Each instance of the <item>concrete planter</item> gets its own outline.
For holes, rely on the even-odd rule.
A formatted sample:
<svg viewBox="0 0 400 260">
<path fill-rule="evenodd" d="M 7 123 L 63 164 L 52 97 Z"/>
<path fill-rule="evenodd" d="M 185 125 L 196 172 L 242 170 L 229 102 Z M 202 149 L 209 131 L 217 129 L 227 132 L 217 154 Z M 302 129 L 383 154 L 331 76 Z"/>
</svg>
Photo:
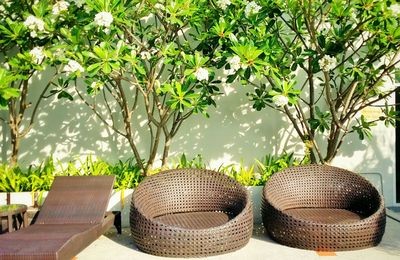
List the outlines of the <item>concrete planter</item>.
<svg viewBox="0 0 400 260">
<path fill-rule="evenodd" d="M 35 197 L 35 193 L 29 192 L 11 192 L 10 195 L 10 204 L 24 204 L 28 206 L 32 206 L 34 205 Z M 7 193 L 0 193 L 0 204 L 2 205 L 7 204 Z M 46 191 L 43 195 L 44 198 L 47 194 L 47 192 Z"/>
<path fill-rule="evenodd" d="M 119 191 L 113 190 L 107 210 L 110 211 L 121 211 L 122 221 L 122 227 L 129 227 L 129 219 L 130 207 L 132 196 L 134 189 L 125 189 L 127 190 Z M 262 186 L 248 186 L 247 189 L 250 192 L 253 203 L 254 221 L 255 224 L 259 224 L 262 223 L 261 212 L 261 206 Z M 10 195 L 10 204 L 24 204 L 28 206 L 32 207 L 34 203 L 33 193 L 29 192 L 12 192 Z M 0 193 L 0 205 L 3 205 L 7 203 L 7 197 L 6 193 Z M 43 193 L 43 198 L 47 197 L 47 192 Z"/>
<path fill-rule="evenodd" d="M 247 189 L 250 193 L 253 204 L 253 215 L 254 224 L 257 225 L 261 224 L 262 222 L 261 208 L 262 200 L 262 194 L 263 186 L 246 186 Z"/>
</svg>

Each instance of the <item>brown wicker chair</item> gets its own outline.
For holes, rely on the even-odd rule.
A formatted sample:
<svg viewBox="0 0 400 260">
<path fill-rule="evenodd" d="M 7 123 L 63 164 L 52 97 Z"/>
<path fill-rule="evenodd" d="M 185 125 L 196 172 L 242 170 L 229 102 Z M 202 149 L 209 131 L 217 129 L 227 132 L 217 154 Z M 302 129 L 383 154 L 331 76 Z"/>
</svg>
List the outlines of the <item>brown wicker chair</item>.
<svg viewBox="0 0 400 260">
<path fill-rule="evenodd" d="M 139 249 L 144 252 L 160 256 L 179 257 L 193 257 L 215 255 L 236 250 L 246 245 L 252 235 L 253 219 L 252 204 L 247 190 L 237 182 L 227 176 L 214 171 L 193 169 L 179 169 L 166 171 L 147 177 L 137 188 L 134 193 L 131 205 L 130 222 L 133 239 Z"/>
<path fill-rule="evenodd" d="M 357 174 L 343 169 L 324 165 L 309 165 L 288 168 L 273 175 L 264 187 L 262 211 L 264 225 L 270 237 L 279 243 L 292 247 L 323 251 L 337 251 L 359 249 L 375 246 L 380 242 L 385 230 L 385 211 L 383 198 L 375 188 L 366 180 Z"/>
<path fill-rule="evenodd" d="M 15 260 L 20 259 L 38 260 L 55 259 L 69 260 L 94 241 L 113 225 L 114 218 L 113 214 L 105 214 L 111 193 L 115 176 L 68 176 L 61 177 L 56 177 L 43 205 L 35 224 L 11 233 L 0 235 L 0 259 L 4 260 L 11 259 Z"/>
</svg>

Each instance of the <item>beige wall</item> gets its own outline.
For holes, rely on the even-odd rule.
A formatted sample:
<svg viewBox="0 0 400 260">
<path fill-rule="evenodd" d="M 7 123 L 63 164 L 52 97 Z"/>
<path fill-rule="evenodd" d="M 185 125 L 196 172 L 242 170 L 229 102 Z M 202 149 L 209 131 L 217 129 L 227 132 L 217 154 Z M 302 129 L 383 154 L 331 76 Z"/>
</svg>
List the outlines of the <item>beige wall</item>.
<svg viewBox="0 0 400 260">
<path fill-rule="evenodd" d="M 201 154 L 211 167 L 216 168 L 221 164 L 238 163 L 243 160 L 245 164 L 251 164 L 255 158 L 259 159 L 267 154 L 274 153 L 280 153 L 284 149 L 290 152 L 295 151 L 300 157 L 303 151 L 303 147 L 296 137 L 295 133 L 286 119 L 277 112 L 267 109 L 258 112 L 253 110 L 245 94 L 248 89 L 242 86 L 224 87 L 225 95 L 218 98 L 218 107 L 210 109 L 211 118 L 207 119 L 198 114 L 189 119 L 175 138 L 171 148 L 172 157 L 184 152 L 190 157 Z M 125 141 L 104 127 L 86 106 L 80 102 L 58 101 L 52 98 L 43 102 L 35 127 L 22 143 L 20 157 L 21 164 L 28 165 L 45 159 L 50 155 L 64 162 L 75 158 L 93 154 L 111 162 L 120 159 L 125 159 L 131 156 L 131 152 Z M 355 134 L 348 139 L 333 164 L 351 170 L 364 173 L 379 172 L 383 177 L 383 189 L 387 205 L 394 205 L 395 161 L 395 130 L 381 125 L 374 129 L 374 140 L 360 142 Z M 6 162 L 8 154 L 8 128 L 0 121 L 0 129 L 1 161 Z M 33 80 L 32 89 L 38 89 L 47 80 L 47 74 L 38 79 Z M 365 176 L 378 186 L 381 184 L 377 175 L 369 174 Z M 140 144 L 141 153 L 147 149 L 146 140 L 142 138 Z M 34 98 L 39 93 L 33 92 L 30 98 Z M 0 112 L 3 117 L 5 112 Z"/>
</svg>

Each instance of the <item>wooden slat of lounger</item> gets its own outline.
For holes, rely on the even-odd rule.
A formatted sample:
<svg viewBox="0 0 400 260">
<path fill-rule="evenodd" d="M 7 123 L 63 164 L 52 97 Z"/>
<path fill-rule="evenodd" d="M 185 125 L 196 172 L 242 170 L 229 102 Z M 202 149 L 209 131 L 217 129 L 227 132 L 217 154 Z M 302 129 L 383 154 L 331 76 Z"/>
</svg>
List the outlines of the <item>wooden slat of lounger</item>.
<svg viewBox="0 0 400 260">
<path fill-rule="evenodd" d="M 101 229 L 101 224 L 67 224 L 63 225 L 45 224 L 37 225 L 35 224 L 19 231 L 8 234 L 4 236 L 0 236 L 0 259 L 5 260 L 12 259 L 16 260 L 17 259 L 43 260 L 50 259 L 70 259 L 98 238 L 99 234 L 99 229 Z"/>
<path fill-rule="evenodd" d="M 82 223 L 101 223 L 103 220 L 113 186 L 114 176 L 63 176 L 55 178 L 51 189 L 45 201 L 36 223 L 41 224 Z"/>
</svg>

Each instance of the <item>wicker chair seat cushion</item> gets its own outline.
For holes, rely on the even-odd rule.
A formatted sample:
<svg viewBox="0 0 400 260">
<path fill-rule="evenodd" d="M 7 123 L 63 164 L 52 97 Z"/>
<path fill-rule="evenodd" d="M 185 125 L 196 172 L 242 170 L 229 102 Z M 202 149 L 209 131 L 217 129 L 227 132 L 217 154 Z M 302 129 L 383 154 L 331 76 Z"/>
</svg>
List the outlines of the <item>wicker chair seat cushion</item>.
<svg viewBox="0 0 400 260">
<path fill-rule="evenodd" d="M 269 236 L 279 243 L 293 247 L 324 251 L 335 251 L 359 249 L 375 246 L 381 241 L 385 228 L 386 218 L 383 198 L 373 185 L 359 175 L 343 169 L 325 165 L 309 165 L 288 168 L 273 175 L 264 187 L 263 194 L 262 212 L 264 225 Z"/>
<path fill-rule="evenodd" d="M 193 257 L 215 255 L 236 250 L 246 245 L 252 235 L 253 221 L 253 216 L 251 200 L 246 189 L 234 180 L 225 175 L 213 171 L 193 169 L 168 170 L 148 177 L 139 185 L 133 194 L 130 217 L 132 235 L 135 243 L 140 250 L 155 255 L 177 257 Z"/>
<path fill-rule="evenodd" d="M 207 211 L 201 212 L 190 212 L 169 214 L 161 216 L 154 218 L 154 220 L 158 221 L 166 225 L 173 226 L 186 229 L 206 229 L 215 227 L 220 226 L 228 222 L 231 218 L 227 213 L 223 212 Z"/>
<path fill-rule="evenodd" d="M 296 219 L 304 221 L 308 221 L 313 223 L 330 224 L 337 224 L 354 223 L 359 221 L 364 218 L 361 214 L 344 209 L 317 208 L 295 208 L 293 209 L 284 210 L 283 213 Z"/>
</svg>

